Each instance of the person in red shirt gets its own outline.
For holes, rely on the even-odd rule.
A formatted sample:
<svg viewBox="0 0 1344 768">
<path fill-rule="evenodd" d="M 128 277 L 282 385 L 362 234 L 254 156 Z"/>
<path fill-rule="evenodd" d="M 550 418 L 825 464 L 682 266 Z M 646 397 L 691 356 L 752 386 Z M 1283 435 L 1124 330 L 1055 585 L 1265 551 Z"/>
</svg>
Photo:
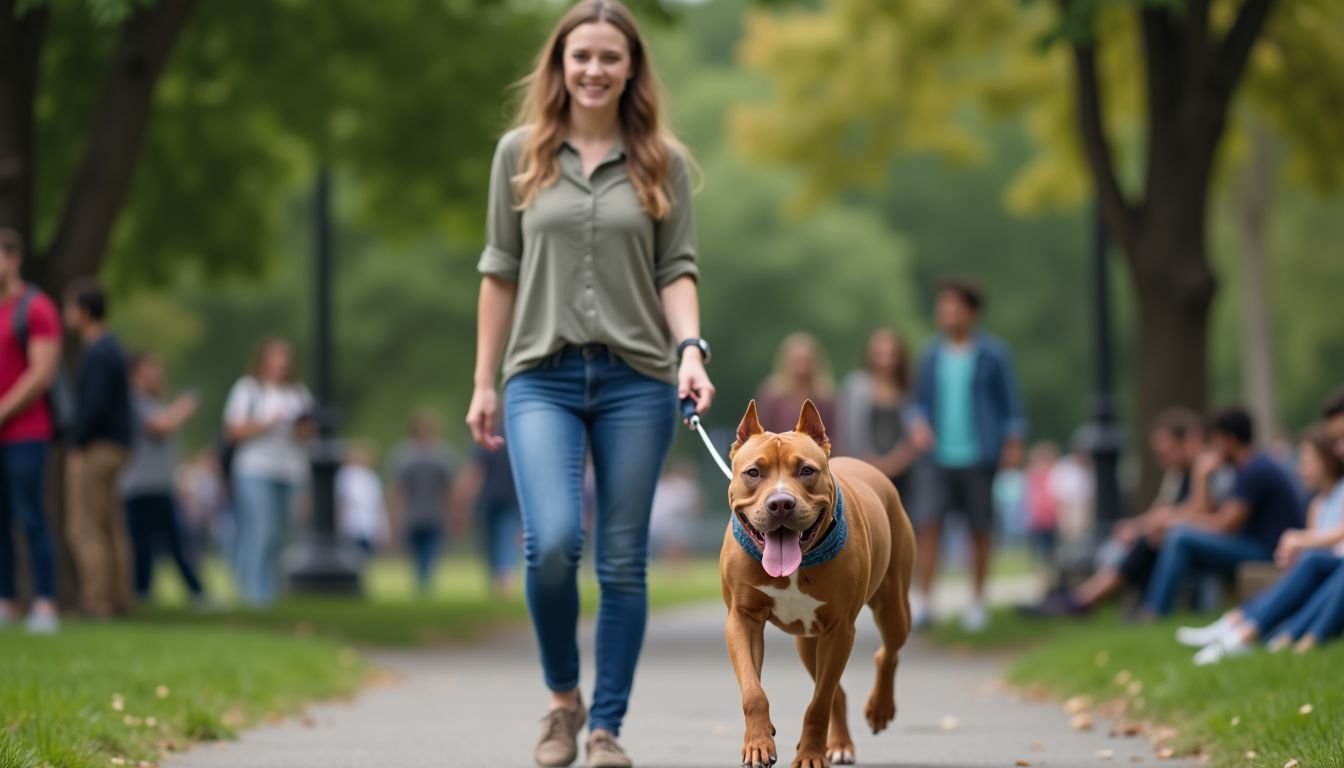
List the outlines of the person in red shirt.
<svg viewBox="0 0 1344 768">
<path fill-rule="evenodd" d="M 15 556 L 13 537 L 15 518 L 27 538 L 34 596 L 27 621 L 29 632 L 52 633 L 59 627 L 55 603 L 55 568 L 53 540 L 46 524 L 43 496 L 47 448 L 53 437 L 52 417 L 46 395 L 56 376 L 60 354 L 61 332 L 57 308 L 50 298 L 24 283 L 21 274 L 24 245 L 22 237 L 12 229 L 0 227 L 0 626 L 16 621 Z"/>
</svg>

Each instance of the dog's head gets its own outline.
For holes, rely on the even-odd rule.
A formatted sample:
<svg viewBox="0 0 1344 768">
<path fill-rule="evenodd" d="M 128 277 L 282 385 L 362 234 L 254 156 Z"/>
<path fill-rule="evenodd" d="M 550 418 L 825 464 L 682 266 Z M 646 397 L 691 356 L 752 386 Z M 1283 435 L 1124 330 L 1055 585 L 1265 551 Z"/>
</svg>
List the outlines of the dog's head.
<svg viewBox="0 0 1344 768">
<path fill-rule="evenodd" d="M 832 521 L 835 490 L 829 467 L 830 443 L 820 416 L 814 404 L 809 399 L 803 405 L 794 431 L 780 434 L 764 431 L 759 421 L 754 400 L 750 403 L 737 429 L 736 439 L 730 451 L 733 473 L 728 490 L 731 510 L 763 553 L 762 566 L 771 577 L 786 577 L 798 570 L 804 552 L 816 544 Z"/>
</svg>

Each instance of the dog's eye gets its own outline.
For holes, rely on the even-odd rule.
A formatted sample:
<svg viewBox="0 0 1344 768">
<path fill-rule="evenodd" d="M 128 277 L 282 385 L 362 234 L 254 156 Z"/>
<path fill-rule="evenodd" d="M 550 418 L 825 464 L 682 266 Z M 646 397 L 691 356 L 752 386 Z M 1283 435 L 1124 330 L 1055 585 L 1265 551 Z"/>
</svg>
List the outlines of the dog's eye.
<svg viewBox="0 0 1344 768">
<path fill-rule="evenodd" d="M 809 477 L 813 476 L 816 472 L 816 470 L 810 466 L 804 465 L 799 471 L 799 475 L 802 477 Z"/>
<path fill-rule="evenodd" d="M 747 477 L 754 478 L 759 478 L 760 474 L 759 469 L 752 467 L 747 469 L 744 473 Z"/>
</svg>

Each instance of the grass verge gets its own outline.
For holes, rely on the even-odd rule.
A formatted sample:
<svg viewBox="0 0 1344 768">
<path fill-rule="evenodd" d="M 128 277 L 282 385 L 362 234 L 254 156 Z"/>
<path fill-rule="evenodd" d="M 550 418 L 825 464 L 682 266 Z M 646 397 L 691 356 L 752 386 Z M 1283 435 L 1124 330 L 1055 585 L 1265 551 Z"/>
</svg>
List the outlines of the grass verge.
<svg viewBox="0 0 1344 768">
<path fill-rule="evenodd" d="M 35 637 L 13 630 L 0 635 L 0 768 L 105 768 L 110 765 L 152 766 L 163 753 L 183 748 L 189 742 L 233 737 L 237 729 L 259 721 L 294 713 L 308 700 L 344 695 L 355 690 L 365 672 L 354 651 L 331 642 L 290 638 L 254 631 L 70 623 L 55 637 Z"/>
<path fill-rule="evenodd" d="M 1173 620 L 1149 626 L 1126 623 L 1113 611 L 1084 620 L 1027 620 L 1004 611 L 996 614 L 989 632 L 969 637 L 953 626 L 939 626 L 933 638 L 941 643 L 981 650 L 1010 649 L 1022 654 L 1010 668 L 1009 683 L 1071 701 L 1069 709 L 1095 710 L 1130 724 L 1144 724 L 1146 733 L 1175 754 L 1204 754 L 1212 766 L 1284 766 L 1294 759 L 1301 768 L 1344 768 L 1344 643 L 1337 642 L 1305 655 L 1257 653 L 1204 668 L 1193 666 L 1193 651 L 1174 642 L 1174 629 L 1183 621 Z"/>
<path fill-rule="evenodd" d="M 182 606 L 182 596 L 174 578 L 159 579 L 165 585 L 158 596 L 161 607 L 139 611 L 135 621 L 148 624 L 171 624 L 176 626 L 253 628 L 299 636 L 322 636 L 353 644 L 388 647 L 436 646 L 477 639 L 499 629 L 517 627 L 528 615 L 522 597 L 500 598 L 491 593 L 482 570 L 472 561 L 448 560 L 438 568 L 429 594 L 416 596 L 408 562 L 392 557 L 371 562 L 363 574 L 364 597 L 285 598 L 267 610 L 230 609 L 211 613 L 195 613 Z M 677 565 L 658 563 L 651 565 L 648 580 L 651 607 L 658 608 L 718 598 L 720 589 L 717 560 L 695 560 Z M 226 570 L 217 563 L 207 568 L 206 579 L 211 593 L 230 603 L 233 597 Z M 591 571 L 584 571 L 579 585 L 584 613 L 593 613 L 597 604 L 597 583 Z"/>
</svg>

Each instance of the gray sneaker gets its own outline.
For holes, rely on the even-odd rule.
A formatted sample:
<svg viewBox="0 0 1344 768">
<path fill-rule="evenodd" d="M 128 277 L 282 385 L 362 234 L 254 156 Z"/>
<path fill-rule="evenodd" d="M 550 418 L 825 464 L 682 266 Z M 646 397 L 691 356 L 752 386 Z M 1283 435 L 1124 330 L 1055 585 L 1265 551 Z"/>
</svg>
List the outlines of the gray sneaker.
<svg viewBox="0 0 1344 768">
<path fill-rule="evenodd" d="M 543 720 L 542 732 L 534 753 L 536 763 L 546 768 L 562 768 L 574 762 L 578 755 L 577 736 L 586 721 L 586 712 L 581 698 L 577 710 L 557 709 L 550 711 Z"/>
<path fill-rule="evenodd" d="M 632 768 L 633 764 L 631 760 L 621 747 L 613 735 L 605 731 L 597 731 L 590 736 L 587 742 L 587 768 Z"/>
<path fill-rule="evenodd" d="M 60 627 L 59 617 L 55 613 L 45 612 L 30 612 L 26 622 L 26 630 L 29 634 L 40 635 L 49 635 L 56 634 Z"/>
</svg>

